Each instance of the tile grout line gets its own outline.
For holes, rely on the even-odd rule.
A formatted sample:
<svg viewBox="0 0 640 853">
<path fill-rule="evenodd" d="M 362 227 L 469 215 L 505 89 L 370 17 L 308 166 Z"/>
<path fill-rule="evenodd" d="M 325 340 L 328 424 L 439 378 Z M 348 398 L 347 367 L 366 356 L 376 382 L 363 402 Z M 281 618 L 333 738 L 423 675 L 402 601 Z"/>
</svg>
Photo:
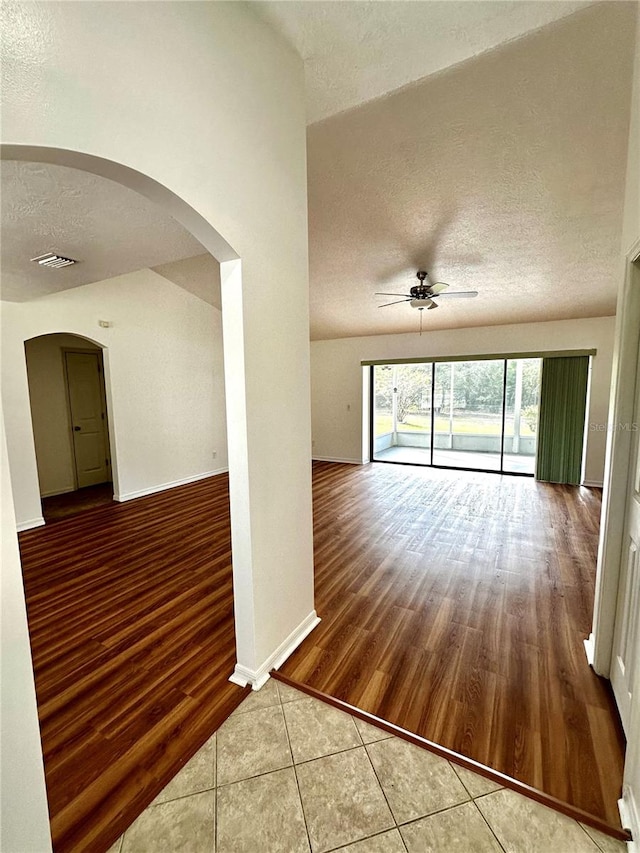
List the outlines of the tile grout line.
<svg viewBox="0 0 640 853">
<path fill-rule="evenodd" d="M 384 835 L 390 832 L 397 831 L 404 849 L 406 851 L 407 849 L 398 827 L 396 826 L 379 832 L 353 842 L 349 842 L 339 847 L 331 848 L 323 853 L 339 853 L 339 851 L 346 849 L 354 844 L 358 844 Z"/>
<path fill-rule="evenodd" d="M 352 844 L 358 843 L 381 835 L 394 829 L 398 832 L 403 847 L 406 851 L 407 849 L 394 814 L 380 780 L 368 752 L 367 746 L 356 724 L 355 719 L 352 715 L 348 715 L 350 718 L 358 736 L 361 741 L 361 745 L 350 748 L 353 750 L 363 748 L 382 794 L 385 800 L 394 824 L 394 826 L 372 835 L 368 835 L 347 844 L 339 848 L 332 848 L 332 850 L 344 849 Z M 349 750 L 342 750 L 336 753 L 331 754 L 341 754 Z"/>
<path fill-rule="evenodd" d="M 377 773 L 367 748 L 368 744 L 363 744 L 366 755 L 380 789 L 382 793 L 396 828 L 401 838 L 402 843 L 406 850 L 406 845 L 400 831 L 398 822 L 392 809 L 383 786 Z"/>
<path fill-rule="evenodd" d="M 496 833 L 493 829 L 491 825 L 485 816 L 476 804 L 475 799 L 472 800 L 473 805 L 489 829 L 503 853 L 507 853 L 506 849 L 503 845 Z"/>
<path fill-rule="evenodd" d="M 288 728 L 278 682 L 276 682 L 276 687 L 280 704 L 280 708 L 283 718 L 285 731 L 292 759 L 292 767 L 296 784 L 305 830 L 309 847 L 309 851 L 313 851 L 308 825 L 298 778 L 291 740 Z"/>
<path fill-rule="evenodd" d="M 579 821 L 575 821 L 580 827 L 585 834 L 589 839 L 596 847 L 599 853 L 603 853 L 603 850 L 597 840 L 591 837 L 583 825 Z"/>
<path fill-rule="evenodd" d="M 473 795 L 457 771 L 454 763 L 447 759 L 447 762 L 464 788 L 468 793 L 471 800 L 475 799 Z"/>
<path fill-rule="evenodd" d="M 412 818 L 397 825 L 400 830 L 402 827 L 409 826 L 431 817 L 444 814 L 444 813 L 468 804 L 474 802 L 472 798 L 455 804 L 434 810 L 418 817 Z"/>
</svg>

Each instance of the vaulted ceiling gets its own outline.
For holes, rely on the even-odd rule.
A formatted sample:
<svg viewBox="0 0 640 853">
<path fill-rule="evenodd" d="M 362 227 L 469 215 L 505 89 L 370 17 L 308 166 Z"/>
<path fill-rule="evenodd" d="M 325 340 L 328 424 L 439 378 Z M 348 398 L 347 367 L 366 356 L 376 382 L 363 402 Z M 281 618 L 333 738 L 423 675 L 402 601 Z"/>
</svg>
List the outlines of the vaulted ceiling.
<svg viewBox="0 0 640 853">
<path fill-rule="evenodd" d="M 418 312 L 406 304 L 378 307 L 392 298 L 376 297 L 374 292 L 406 293 L 419 269 L 426 269 L 434 280 L 449 283 L 451 290 L 478 290 L 477 299 L 443 300 L 437 310 L 424 313 L 425 328 L 437 329 L 611 315 L 615 310 L 623 206 L 636 5 L 614 2 L 594 5 L 402 89 L 309 126 L 308 143 L 311 337 L 317 339 L 414 331 L 418 328 Z"/>
<path fill-rule="evenodd" d="M 454 0 L 393 0 L 387 3 L 376 0 L 341 0 L 334 2 L 323 0 L 264 0 L 251 4 L 252 8 L 285 37 L 304 61 L 308 124 L 313 123 L 381 96 L 475 56 L 592 4 L 573 0 Z"/>
<path fill-rule="evenodd" d="M 424 316 L 425 328 L 447 328 L 614 314 L 631 83 L 636 3 L 512 2 L 449 0 L 442 2 L 278 1 L 249 4 L 290 42 L 304 59 L 307 83 L 311 336 L 316 339 L 417 330 L 418 312 L 406 305 L 377 308 L 385 300 L 374 292 L 406 292 L 420 267 L 455 290 L 477 289 L 477 299 L 445 301 Z M 215 305 L 218 267 L 175 221 L 132 192 L 107 181 L 60 167 L 3 163 L 3 298 L 28 298 L 148 266 Z M 64 270 L 36 270 L 27 258 L 51 249 L 84 261 Z"/>
</svg>

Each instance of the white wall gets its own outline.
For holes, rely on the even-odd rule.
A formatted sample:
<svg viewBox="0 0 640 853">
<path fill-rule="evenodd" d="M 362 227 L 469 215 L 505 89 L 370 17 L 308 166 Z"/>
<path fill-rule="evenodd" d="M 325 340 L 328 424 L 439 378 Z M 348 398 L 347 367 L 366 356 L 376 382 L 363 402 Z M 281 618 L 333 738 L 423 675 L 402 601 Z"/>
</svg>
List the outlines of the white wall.
<svg viewBox="0 0 640 853">
<path fill-rule="evenodd" d="M 70 416 L 67 395 L 63 348 L 90 349 L 100 352 L 100 348 L 85 339 L 70 335 L 55 334 L 26 341 L 25 348 L 32 424 L 36 455 L 40 493 L 43 497 L 75 490 L 75 471 Z M 28 425 L 24 428 L 28 435 Z"/>
<path fill-rule="evenodd" d="M 91 338 L 104 345 L 105 375 L 116 498 L 123 499 L 222 470 L 227 466 L 221 311 L 148 269 L 65 291 L 25 303 L 4 303 L 2 313 L 2 388 L 12 482 L 18 525 L 23 525 L 40 514 L 39 495 L 23 341 L 36 336 L 62 331 Z M 59 450 L 68 450 L 68 424 L 64 410 Z M 47 476 L 63 477 L 66 470 L 62 456 L 55 470 L 48 469 Z M 62 393 L 64 389 L 59 351 L 43 353 L 55 356 Z M 106 329 L 98 327 L 99 320 L 107 320 L 113 325 Z M 36 353 L 48 343 L 34 340 Z M 46 492 L 52 481 L 40 482 L 40 489 Z M 41 372 L 45 382 L 57 378 Z M 63 341 L 75 340 L 61 335 Z"/>
<path fill-rule="evenodd" d="M 366 457 L 362 445 L 362 421 L 365 414 L 362 405 L 362 360 L 520 352 L 551 351 L 567 349 L 598 349 L 593 361 L 588 422 L 602 428 L 590 430 L 587 437 L 585 482 L 602 485 L 615 317 L 581 320 L 557 321 L 545 323 L 510 325 L 412 334 L 351 338 L 312 342 L 312 429 L 314 458 L 362 462 Z"/>
<path fill-rule="evenodd" d="M 15 518 L 11 501 L 2 499 L 0 509 L 2 572 L 0 576 L 0 625 L 2 656 L 0 676 L 0 753 L 2 760 L 0 767 L 0 783 L 2 810 L 0 825 L 0 850 L 12 853 L 44 853 L 51 850 L 45 782 L 32 667 L 31 651 L 27 624 L 21 567 L 15 534 Z M 8 463 L 4 430 L 0 423 L 0 475 L 2 479 L 3 495 L 10 491 Z"/>
</svg>

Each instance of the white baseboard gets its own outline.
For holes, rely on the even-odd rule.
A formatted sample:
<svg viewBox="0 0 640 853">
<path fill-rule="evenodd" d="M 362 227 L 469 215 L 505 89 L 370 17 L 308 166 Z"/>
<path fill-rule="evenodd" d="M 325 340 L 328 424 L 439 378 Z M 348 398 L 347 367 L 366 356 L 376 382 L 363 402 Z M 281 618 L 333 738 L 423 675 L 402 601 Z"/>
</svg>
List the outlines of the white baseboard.
<svg viewBox="0 0 640 853">
<path fill-rule="evenodd" d="M 363 463 L 361 459 L 331 457 L 312 455 L 312 460 L 314 461 L 331 462 L 349 464 L 362 465 Z"/>
<path fill-rule="evenodd" d="M 177 487 L 188 484 L 220 474 L 228 472 L 228 468 L 225 467 L 203 473 L 178 480 L 131 492 L 114 494 L 113 500 L 119 502 L 123 502 L 157 493 Z"/>
<path fill-rule="evenodd" d="M 45 525 L 44 517 L 40 516 L 35 518 L 20 522 L 16 525 L 18 533 Z"/>
<path fill-rule="evenodd" d="M 321 621 L 314 609 L 310 614 L 300 623 L 280 645 L 256 670 L 252 670 L 240 664 L 236 664 L 234 672 L 228 680 L 242 687 L 251 684 L 253 690 L 259 690 L 269 678 L 269 674 L 272 669 L 278 669 L 308 635 Z"/>
<path fill-rule="evenodd" d="M 603 481 L 589 480 L 584 480 L 580 485 L 591 488 L 603 488 Z"/>
<path fill-rule="evenodd" d="M 589 637 L 583 641 L 586 656 L 589 666 L 593 667 L 594 662 L 595 658 L 595 649 L 594 638 L 593 633 L 590 633 Z"/>
<path fill-rule="evenodd" d="M 633 791 L 629 785 L 623 785 L 623 797 L 618 800 L 618 807 L 620 814 L 622 827 L 630 831 L 634 840 L 627 842 L 627 847 L 628 853 L 640 853 L 640 809 L 634 795 Z"/>
</svg>

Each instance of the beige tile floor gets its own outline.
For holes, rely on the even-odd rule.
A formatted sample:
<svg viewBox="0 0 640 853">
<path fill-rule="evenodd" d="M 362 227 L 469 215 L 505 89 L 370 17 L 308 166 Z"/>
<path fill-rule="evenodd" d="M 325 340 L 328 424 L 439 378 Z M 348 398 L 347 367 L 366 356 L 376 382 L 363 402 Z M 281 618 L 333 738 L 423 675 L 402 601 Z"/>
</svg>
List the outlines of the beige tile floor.
<svg viewBox="0 0 640 853">
<path fill-rule="evenodd" d="M 117 842 L 108 853 L 319 853 L 337 850 L 354 853 L 556 853 L 624 853 L 626 845 L 517 794 L 274 680 L 270 680 L 260 691 L 252 693 Z"/>
</svg>

